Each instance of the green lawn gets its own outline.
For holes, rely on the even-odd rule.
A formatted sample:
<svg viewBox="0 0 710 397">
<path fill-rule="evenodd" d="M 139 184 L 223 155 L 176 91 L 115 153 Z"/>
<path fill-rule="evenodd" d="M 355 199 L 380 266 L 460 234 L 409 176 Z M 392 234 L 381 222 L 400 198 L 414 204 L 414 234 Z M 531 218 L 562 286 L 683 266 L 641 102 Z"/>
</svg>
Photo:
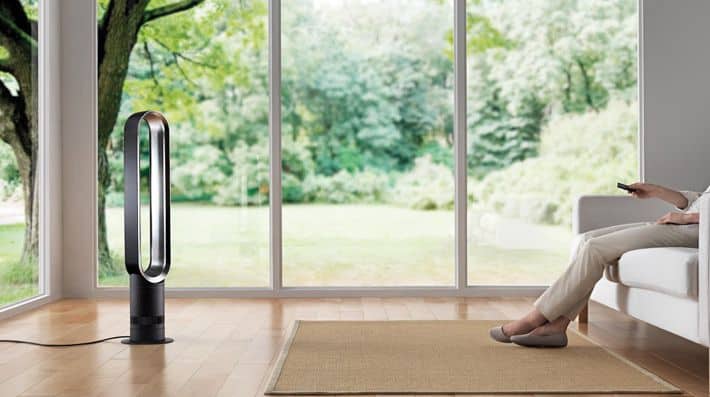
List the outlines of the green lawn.
<svg viewBox="0 0 710 397">
<path fill-rule="evenodd" d="M 0 225 L 0 306 L 34 296 L 39 292 L 36 284 L 25 284 L 17 285 L 4 282 L 2 276 L 8 269 L 11 264 L 19 261 L 21 253 L 23 240 L 24 228 L 24 224 L 13 224 L 9 225 Z"/>
<path fill-rule="evenodd" d="M 283 244 L 284 284 L 288 286 L 385 286 L 408 285 L 452 285 L 454 281 L 454 219 L 452 211 L 422 211 L 383 205 L 285 205 L 283 211 Z M 268 286 L 268 207 L 239 208 L 178 204 L 172 206 L 173 256 L 169 286 Z M 559 274 L 566 263 L 570 234 L 567 228 L 561 227 L 519 224 L 503 220 L 479 227 L 478 216 L 471 215 L 469 225 L 473 236 L 481 234 L 481 238 L 469 238 L 469 260 L 470 266 L 469 279 L 475 284 L 547 284 Z M 115 253 L 123 253 L 122 209 L 108 209 L 109 245 Z M 126 276 L 101 279 L 101 285 L 126 285 Z"/>
<path fill-rule="evenodd" d="M 383 205 L 286 205 L 283 210 L 284 240 L 283 254 L 284 270 L 284 284 L 288 286 L 361 286 L 452 285 L 454 281 L 454 219 L 452 211 L 422 211 Z M 177 204 L 172 206 L 172 268 L 168 282 L 169 286 L 263 287 L 268 285 L 269 275 L 268 224 L 268 207 L 239 208 Z M 489 214 L 472 214 L 469 218 L 469 279 L 472 284 L 547 284 L 561 272 L 566 263 L 570 234 L 566 227 L 532 225 L 498 218 Z M 0 225 L 0 274 L 19 257 L 22 244 L 23 224 Z M 109 244 L 115 253 L 123 253 L 123 232 L 122 209 L 108 209 Z M 0 280 L 0 305 L 33 296 L 37 293 L 37 285 L 10 285 Z M 127 276 L 121 275 L 100 280 L 103 286 L 127 285 Z"/>
</svg>

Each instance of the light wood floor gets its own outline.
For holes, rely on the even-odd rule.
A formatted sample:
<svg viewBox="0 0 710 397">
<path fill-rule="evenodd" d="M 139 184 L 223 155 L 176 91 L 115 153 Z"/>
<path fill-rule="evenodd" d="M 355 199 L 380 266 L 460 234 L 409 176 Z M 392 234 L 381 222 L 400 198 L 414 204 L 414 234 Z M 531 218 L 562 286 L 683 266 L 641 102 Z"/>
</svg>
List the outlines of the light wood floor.
<svg viewBox="0 0 710 397">
<path fill-rule="evenodd" d="M 296 319 L 315 320 L 473 319 L 505 319 L 519 316 L 529 309 L 532 300 L 525 298 L 358 298 L 354 299 L 213 300 L 203 299 L 172 299 L 167 302 L 168 334 L 178 342 L 164 346 L 126 346 L 117 341 L 92 346 L 56 349 L 19 345 L 0 344 L 0 396 L 198 396 L 232 396 L 243 397 L 260 396 L 272 362 L 280 348 L 289 325 Z M 583 333 L 664 378 L 690 394 L 697 396 L 708 396 L 708 354 L 707 349 L 597 305 L 591 305 L 589 325 L 580 327 Z M 0 322 L 0 338 L 17 338 L 56 343 L 67 343 L 127 333 L 128 317 L 127 301 L 117 300 L 64 300 L 28 313 Z"/>
</svg>

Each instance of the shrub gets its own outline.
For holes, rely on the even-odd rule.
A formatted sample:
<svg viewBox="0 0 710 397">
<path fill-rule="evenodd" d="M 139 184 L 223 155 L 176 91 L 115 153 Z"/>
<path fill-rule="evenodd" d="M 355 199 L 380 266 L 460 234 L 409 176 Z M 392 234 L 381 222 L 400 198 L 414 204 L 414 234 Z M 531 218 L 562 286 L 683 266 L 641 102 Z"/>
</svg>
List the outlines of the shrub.
<svg viewBox="0 0 710 397">
<path fill-rule="evenodd" d="M 389 185 L 389 178 L 386 173 L 369 170 L 352 173 L 345 171 L 341 171 L 331 176 L 318 175 L 312 174 L 307 177 L 303 183 L 304 197 L 305 201 L 325 203 L 371 203 L 382 202 L 386 195 Z"/>
<path fill-rule="evenodd" d="M 269 146 L 266 140 L 261 140 L 252 145 L 240 141 L 230 153 L 229 159 L 232 164 L 231 174 L 224 178 L 212 201 L 220 205 L 264 205 L 268 203 L 270 187 L 269 180 Z M 288 202 L 301 202 L 304 198 L 304 192 L 301 186 L 303 179 L 314 166 L 304 142 L 296 141 L 284 137 L 282 144 L 282 160 L 283 168 L 282 183 L 283 201 Z"/>
<path fill-rule="evenodd" d="M 269 163 L 268 146 L 261 144 L 249 145 L 241 141 L 228 156 L 233 164 L 232 173 L 218 190 L 217 194 L 213 199 L 218 205 L 262 205 L 268 202 L 269 192 Z"/>
<path fill-rule="evenodd" d="M 476 205 L 503 215 L 552 224 L 570 224 L 573 204 L 576 197 L 586 194 L 617 194 L 616 181 L 635 181 L 638 177 L 637 150 L 637 103 L 610 102 L 604 111 L 573 115 L 566 115 L 552 120 L 542 132 L 539 157 L 527 159 L 500 170 L 491 173 L 479 181 L 469 180 L 469 200 Z"/>
<path fill-rule="evenodd" d="M 192 151 L 190 158 L 176 165 L 171 171 L 171 184 L 173 197 L 185 200 L 207 200 L 216 195 L 219 188 L 225 181 L 227 177 L 221 169 L 221 165 L 224 161 L 223 156 L 221 151 L 215 147 L 210 145 L 203 145 L 195 147 Z"/>
<path fill-rule="evenodd" d="M 398 179 L 391 193 L 390 200 L 394 203 L 416 209 L 430 210 L 452 208 L 454 200 L 454 177 L 450 168 L 433 162 L 431 156 L 426 155 L 415 160 L 415 166 L 408 172 L 401 175 Z"/>
<path fill-rule="evenodd" d="M 303 187 L 303 182 L 293 175 L 289 173 L 287 173 L 282 176 L 282 198 L 283 202 L 288 203 L 300 203 L 304 201 L 305 193 Z"/>
</svg>

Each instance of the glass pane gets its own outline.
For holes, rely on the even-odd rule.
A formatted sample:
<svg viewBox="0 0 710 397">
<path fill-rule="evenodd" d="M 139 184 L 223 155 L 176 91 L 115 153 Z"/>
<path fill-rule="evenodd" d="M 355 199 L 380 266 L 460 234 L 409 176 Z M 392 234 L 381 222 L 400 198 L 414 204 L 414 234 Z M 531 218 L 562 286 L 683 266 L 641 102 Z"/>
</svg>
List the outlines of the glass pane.
<svg viewBox="0 0 710 397">
<path fill-rule="evenodd" d="M 207 0 L 187 10 L 155 19 L 140 27 L 128 58 L 121 46 L 99 45 L 99 282 L 101 286 L 127 286 L 123 255 L 123 122 L 135 111 L 156 110 L 164 114 L 170 123 L 172 203 L 172 265 L 167 285 L 174 287 L 260 287 L 269 285 L 268 182 L 268 95 L 267 0 Z M 108 0 L 99 0 L 100 37 L 110 43 L 112 38 L 121 42 L 131 42 L 130 29 L 120 29 L 113 33 L 110 26 L 128 24 L 131 15 L 115 9 L 115 15 L 106 15 Z M 142 192 L 147 195 L 147 160 L 142 170 Z M 125 82 L 116 70 L 127 68 Z M 148 206 L 142 210 L 142 221 L 147 222 Z M 147 151 L 147 135 L 143 134 L 141 144 Z M 120 98 L 115 98 L 113 92 L 122 92 Z"/>
<path fill-rule="evenodd" d="M 638 179 L 637 148 L 638 109 L 637 94 L 637 0 L 538 1 L 483 0 L 467 2 L 468 87 L 468 171 L 469 175 L 468 256 L 470 284 L 549 284 L 566 268 L 571 237 L 572 206 L 577 196 L 587 194 L 617 194 L 616 181 L 634 181 Z"/>
<path fill-rule="evenodd" d="M 38 38 L 37 34 L 38 0 L 22 0 L 23 11 L 13 15 L 6 6 L 0 9 L 0 21 L 13 21 L 17 29 L 21 29 L 25 36 L 12 39 L 6 38 L 0 45 L 0 56 L 3 66 L 0 76 L 0 307 L 37 295 L 40 291 L 38 285 L 38 269 L 40 217 L 41 184 L 39 180 L 38 150 L 40 135 L 38 131 Z"/>
<path fill-rule="evenodd" d="M 408 0 L 290 0 L 282 2 L 283 210 L 283 278 L 285 286 L 414 286 L 454 284 L 453 150 L 452 145 L 453 75 L 452 43 L 453 5 L 451 1 Z"/>
</svg>

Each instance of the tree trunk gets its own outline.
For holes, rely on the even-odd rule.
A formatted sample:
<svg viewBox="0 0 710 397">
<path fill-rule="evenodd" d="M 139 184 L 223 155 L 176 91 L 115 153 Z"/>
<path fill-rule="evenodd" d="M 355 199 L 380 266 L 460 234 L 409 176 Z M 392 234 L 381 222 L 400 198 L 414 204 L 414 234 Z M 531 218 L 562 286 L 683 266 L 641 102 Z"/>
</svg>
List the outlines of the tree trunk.
<svg viewBox="0 0 710 397">
<path fill-rule="evenodd" d="M 11 139 L 8 143 L 11 147 L 15 156 L 23 187 L 23 193 L 25 224 L 24 242 L 20 262 L 21 265 L 29 265 L 35 263 L 39 250 L 39 198 L 38 200 L 39 183 L 37 161 L 37 151 L 32 149 L 33 145 L 24 145 L 20 139 Z M 30 136 L 35 143 L 37 139 L 37 133 L 35 128 L 32 132 L 16 132 L 16 135 L 21 135 Z M 27 125 L 19 124 L 15 123 L 15 131 L 27 130 Z M 32 115 L 34 119 L 37 115 Z"/>
<path fill-rule="evenodd" d="M 39 179 L 37 176 L 37 165 L 36 156 L 33 156 L 30 166 L 30 171 L 27 176 L 23 176 L 23 193 L 25 212 L 25 232 L 23 249 L 20 263 L 34 265 L 39 253 L 39 199 L 38 195 L 39 189 Z"/>
<path fill-rule="evenodd" d="M 20 261 L 20 265 L 28 265 L 35 266 L 39 251 L 39 187 L 38 150 L 39 146 L 38 125 L 38 95 L 37 52 L 27 43 L 21 43 L 10 52 L 16 55 L 15 61 L 21 66 L 16 67 L 13 74 L 19 86 L 18 96 L 12 98 L 13 108 L 11 119 L 13 125 L 12 132 L 4 134 L 4 141 L 10 145 L 15 156 L 23 187 L 23 192 L 25 223 L 25 237 Z"/>
<path fill-rule="evenodd" d="M 101 276 L 120 274 L 124 268 L 112 258 L 107 239 L 106 218 L 106 195 L 110 186 L 110 172 L 107 151 L 111 134 L 116 124 L 121 102 L 123 87 L 126 77 L 131 53 L 136 41 L 141 26 L 143 15 L 149 0 L 115 0 L 107 10 L 99 29 L 100 41 L 99 45 L 98 96 L 98 193 L 97 201 L 98 211 L 98 252 Z"/>
<path fill-rule="evenodd" d="M 108 244 L 106 222 L 106 194 L 110 185 L 110 177 L 106 147 L 100 146 L 98 150 L 98 195 L 97 199 L 98 213 L 98 249 L 99 271 L 99 276 L 106 276 L 119 274 L 122 270 L 121 264 L 114 261 L 112 257 Z"/>
</svg>

